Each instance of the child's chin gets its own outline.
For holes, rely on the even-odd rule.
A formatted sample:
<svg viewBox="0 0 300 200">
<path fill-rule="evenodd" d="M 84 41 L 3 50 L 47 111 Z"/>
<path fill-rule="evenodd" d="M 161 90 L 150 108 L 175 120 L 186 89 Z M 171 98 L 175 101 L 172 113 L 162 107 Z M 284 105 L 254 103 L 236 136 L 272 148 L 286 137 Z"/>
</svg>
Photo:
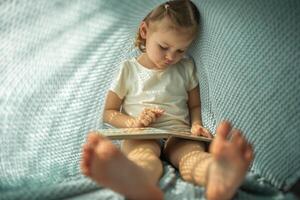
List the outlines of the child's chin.
<svg viewBox="0 0 300 200">
<path fill-rule="evenodd" d="M 157 69 L 165 69 L 170 66 L 170 64 L 164 63 L 163 63 L 159 65 L 156 65 Z"/>
<path fill-rule="evenodd" d="M 156 69 L 159 70 L 163 70 L 169 67 L 169 65 L 159 65 L 161 66 L 157 66 Z"/>
</svg>

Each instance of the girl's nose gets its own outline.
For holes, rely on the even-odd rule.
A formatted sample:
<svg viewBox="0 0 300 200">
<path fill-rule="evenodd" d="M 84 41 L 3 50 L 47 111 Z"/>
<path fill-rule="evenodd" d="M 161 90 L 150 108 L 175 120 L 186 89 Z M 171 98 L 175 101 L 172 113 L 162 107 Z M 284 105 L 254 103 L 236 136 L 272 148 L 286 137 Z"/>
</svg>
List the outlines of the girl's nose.
<svg viewBox="0 0 300 200">
<path fill-rule="evenodd" d="M 168 61 L 173 61 L 175 59 L 175 55 L 172 53 L 167 53 L 165 57 Z"/>
</svg>

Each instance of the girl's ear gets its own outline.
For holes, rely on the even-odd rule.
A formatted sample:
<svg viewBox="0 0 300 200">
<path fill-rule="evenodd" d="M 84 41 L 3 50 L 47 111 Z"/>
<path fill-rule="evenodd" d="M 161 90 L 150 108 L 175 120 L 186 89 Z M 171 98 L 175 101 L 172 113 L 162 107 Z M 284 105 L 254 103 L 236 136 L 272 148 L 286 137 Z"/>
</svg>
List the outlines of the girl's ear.
<svg viewBox="0 0 300 200">
<path fill-rule="evenodd" d="M 143 38 L 141 39 L 146 39 L 146 37 L 148 30 L 148 26 L 146 22 L 144 21 L 143 21 L 140 26 L 139 30 L 140 32 L 140 36 Z"/>
</svg>

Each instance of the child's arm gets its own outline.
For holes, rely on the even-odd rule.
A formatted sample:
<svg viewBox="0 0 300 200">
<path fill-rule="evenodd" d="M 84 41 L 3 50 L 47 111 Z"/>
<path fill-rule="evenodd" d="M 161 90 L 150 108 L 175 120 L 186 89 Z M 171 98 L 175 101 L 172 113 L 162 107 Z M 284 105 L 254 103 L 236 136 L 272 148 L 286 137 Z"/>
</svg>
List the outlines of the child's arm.
<svg viewBox="0 0 300 200">
<path fill-rule="evenodd" d="M 195 87 L 195 88 L 188 92 L 188 103 L 189 111 L 190 115 L 191 125 L 196 124 L 198 124 L 202 126 L 201 113 L 200 101 L 199 86 Z"/>
<path fill-rule="evenodd" d="M 156 119 L 162 115 L 164 111 L 160 109 L 156 108 L 145 108 L 139 117 L 135 118 L 127 115 L 120 112 L 120 110 L 122 103 L 122 99 L 119 98 L 118 95 L 111 91 L 109 91 L 106 100 L 103 117 L 105 123 L 108 123 L 115 127 L 120 128 L 133 128 L 146 127 L 153 123 Z"/>
<path fill-rule="evenodd" d="M 200 99 L 199 86 L 195 87 L 195 88 L 188 92 L 188 104 L 190 117 L 191 123 L 191 130 L 192 134 L 209 137 L 210 138 L 212 138 L 212 136 L 209 132 L 209 131 L 204 128 L 203 128 L 202 124 L 201 113 L 201 106 Z"/>
<path fill-rule="evenodd" d="M 122 99 L 119 98 L 117 94 L 111 91 L 109 91 L 107 96 L 106 99 L 103 116 L 103 119 L 105 123 L 108 123 L 113 126 L 119 128 L 130 128 L 134 127 L 134 123 L 135 119 L 132 117 L 124 114 L 120 112 L 120 110 L 122 103 Z"/>
</svg>

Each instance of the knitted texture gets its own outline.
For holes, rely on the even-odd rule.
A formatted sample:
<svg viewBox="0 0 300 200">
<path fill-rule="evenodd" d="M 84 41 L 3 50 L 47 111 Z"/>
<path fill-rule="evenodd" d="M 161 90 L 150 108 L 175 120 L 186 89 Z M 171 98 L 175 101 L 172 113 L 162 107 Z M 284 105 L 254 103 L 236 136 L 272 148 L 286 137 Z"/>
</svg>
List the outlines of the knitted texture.
<svg viewBox="0 0 300 200">
<path fill-rule="evenodd" d="M 253 163 L 253 170 L 267 178 L 274 185 L 281 188 L 287 189 L 299 178 L 300 172 L 300 68 L 300 2 L 291 0 L 285 1 L 249 1 L 245 0 L 227 1 L 219 1 L 215 0 L 199 2 L 198 6 L 202 15 L 202 30 L 199 41 L 194 45 L 191 53 L 195 59 L 198 68 L 202 105 L 202 113 L 204 124 L 214 131 L 218 122 L 225 118 L 233 122 L 234 126 L 242 130 L 254 147 L 255 151 L 255 159 Z"/>
<path fill-rule="evenodd" d="M 82 145 L 89 130 L 102 128 L 102 111 L 106 93 L 121 61 L 136 54 L 133 43 L 138 26 L 143 17 L 155 6 L 164 1 L 157 0 L 134 1 L 102 0 L 77 1 L 61 0 L 18 1 L 13 0 L 0 2 L 0 194 L 0 199 L 54 199 L 74 197 L 100 188 L 80 174 L 79 165 Z M 242 130 L 255 148 L 255 159 L 252 166 L 253 173 L 260 175 L 272 187 L 287 189 L 299 178 L 300 172 L 300 27 L 300 2 L 296 0 L 277 1 L 273 0 L 262 1 L 232 0 L 200 0 L 195 2 L 201 13 L 202 26 L 198 40 L 194 42 L 189 53 L 194 57 L 200 82 L 203 121 L 205 126 L 214 132 L 218 122 L 228 118 L 234 125 Z M 161 182 L 162 187 L 174 182 L 166 191 L 166 197 L 170 199 L 191 199 L 196 196 L 203 196 L 203 188 L 195 187 L 178 179 L 166 178 L 175 171 L 166 164 L 166 173 Z M 101 189 L 95 193 L 103 199 L 123 198 L 108 190 Z M 246 199 L 259 194 L 259 192 L 249 195 L 240 191 L 241 196 Z M 272 195 L 280 199 L 281 193 L 271 192 Z M 251 179 L 254 186 L 258 180 Z"/>
</svg>

